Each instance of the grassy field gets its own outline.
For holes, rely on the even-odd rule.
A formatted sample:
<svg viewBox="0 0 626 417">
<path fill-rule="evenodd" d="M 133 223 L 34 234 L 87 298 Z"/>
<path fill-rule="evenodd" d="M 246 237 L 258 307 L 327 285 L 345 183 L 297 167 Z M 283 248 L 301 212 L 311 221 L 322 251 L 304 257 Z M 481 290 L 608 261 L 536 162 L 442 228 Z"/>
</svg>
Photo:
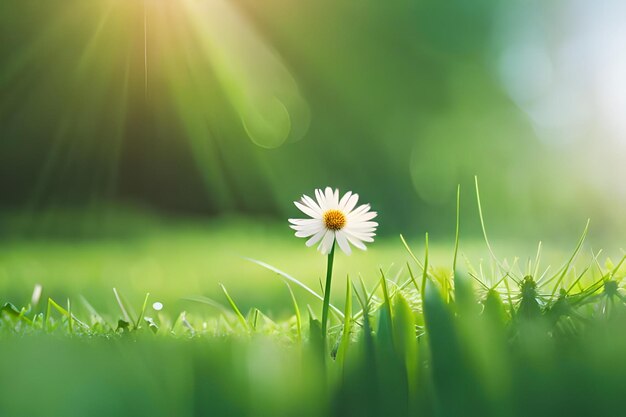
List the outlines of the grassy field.
<svg viewBox="0 0 626 417">
<path fill-rule="evenodd" d="M 9 299 L 19 302 L 28 302 L 35 284 L 43 285 L 44 295 L 60 299 L 82 295 L 95 305 L 107 310 L 115 306 L 112 289 L 116 288 L 130 299 L 140 303 L 147 292 L 151 292 L 151 300 L 162 302 L 167 308 L 188 309 L 198 306 L 183 299 L 194 296 L 218 296 L 222 293 L 218 283 L 224 284 L 245 307 L 260 306 L 274 311 L 279 317 L 290 311 L 290 296 L 284 284 L 271 272 L 245 259 L 252 258 L 269 263 L 297 277 L 308 285 L 319 289 L 325 266 L 325 258 L 314 251 L 307 250 L 293 235 L 286 225 L 238 220 L 230 221 L 152 226 L 129 235 L 88 238 L 56 238 L 36 237 L 8 239 L 0 242 L 0 291 Z M 350 257 L 342 257 L 337 263 L 337 276 L 362 274 L 365 280 L 376 280 L 379 268 L 395 270 L 408 259 L 399 239 L 385 239 L 366 252 L 359 252 Z"/>
<path fill-rule="evenodd" d="M 24 304 L 30 300 L 35 284 L 43 286 L 43 296 L 62 301 L 83 297 L 99 310 L 108 311 L 117 309 L 112 289 L 116 289 L 135 304 L 141 304 L 146 293 L 150 293 L 150 300 L 162 302 L 168 311 L 198 310 L 198 304 L 185 300 L 190 297 L 205 296 L 225 301 L 219 284 L 224 284 L 243 308 L 259 307 L 279 318 L 292 314 L 290 296 L 277 274 L 255 264 L 248 259 L 263 261 L 287 273 L 320 292 L 325 270 L 325 257 L 303 245 L 286 225 L 272 220 L 229 219 L 213 221 L 168 221 L 162 218 L 145 218 L 136 215 L 119 217 L 108 223 L 91 221 L 82 226 L 70 223 L 71 215 L 27 228 L 14 218 L 10 220 L 12 229 L 5 225 L 5 238 L 0 240 L 0 291 L 5 301 Z M 381 269 L 391 277 L 406 273 L 406 265 L 411 259 L 398 236 L 386 236 L 379 239 L 365 251 L 355 251 L 351 256 L 339 255 L 335 264 L 336 283 L 333 298 L 343 298 L 346 275 L 357 281 L 361 276 L 368 285 L 379 280 Z M 485 268 L 491 268 L 490 255 L 481 237 L 461 238 L 459 268 L 466 269 L 465 257 L 477 266 L 482 260 Z M 431 236 L 431 259 L 436 268 L 451 268 L 454 236 Z M 497 243 L 498 253 L 512 261 L 519 255 L 521 264 L 536 256 L 536 241 L 524 246 L 510 241 Z M 557 267 L 574 247 L 569 248 L 559 245 L 543 248 L 544 264 Z M 405 236 L 416 251 L 423 252 L 423 237 Z M 316 303 L 306 292 L 296 292 L 305 302 Z M 201 306 L 208 314 L 207 306 Z"/>
<path fill-rule="evenodd" d="M 383 237 L 366 252 L 336 258 L 332 302 L 336 307 L 325 343 L 319 332 L 320 304 L 303 286 L 321 294 L 326 258 L 306 248 L 281 224 L 230 219 L 217 222 L 165 222 L 139 227 L 135 221 L 101 234 L 89 228 L 53 238 L 23 230 L 12 230 L 0 244 L 0 290 L 3 305 L 0 322 L 0 369 L 3 379 L 0 395 L 0 416 L 324 416 L 434 415 L 443 416 L 490 416 L 619 415 L 623 410 L 621 390 L 626 372 L 624 361 L 626 313 L 622 283 L 626 270 L 617 257 L 612 261 L 573 241 L 570 248 L 542 249 L 539 257 L 530 246 L 498 244 L 495 251 L 502 255 L 525 251 L 520 260 L 491 257 L 484 241 L 462 238 L 456 275 L 452 273 L 454 241 L 436 238 L 425 257 L 423 243 L 410 239 L 411 255 L 398 238 Z M 294 300 L 281 275 L 250 261 L 246 257 L 262 260 L 297 278 L 303 285 L 291 283 Z M 42 284 L 43 294 L 31 304 L 34 286 Z M 151 303 L 159 300 L 165 307 L 157 312 Z"/>
</svg>

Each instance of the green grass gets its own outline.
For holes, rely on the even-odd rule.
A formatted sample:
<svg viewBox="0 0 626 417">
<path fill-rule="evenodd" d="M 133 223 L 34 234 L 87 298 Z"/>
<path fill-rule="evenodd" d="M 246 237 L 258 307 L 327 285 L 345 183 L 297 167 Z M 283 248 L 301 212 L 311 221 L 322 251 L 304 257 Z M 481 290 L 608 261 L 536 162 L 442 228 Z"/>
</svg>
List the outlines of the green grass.
<svg viewBox="0 0 626 417">
<path fill-rule="evenodd" d="M 0 243 L 0 295 L 15 303 L 27 303 L 36 284 L 43 285 L 44 295 L 61 300 L 83 296 L 99 309 L 111 310 L 115 305 L 111 288 L 116 288 L 137 304 L 141 303 L 146 292 L 150 292 L 152 301 L 162 301 L 168 309 L 195 309 L 194 305 L 183 300 L 188 297 L 201 296 L 224 299 L 218 283 L 223 283 L 236 300 L 246 309 L 256 305 L 281 317 L 290 313 L 290 296 L 283 283 L 271 272 L 247 260 L 251 258 L 267 262 L 294 276 L 318 291 L 325 276 L 325 258 L 313 250 L 307 250 L 302 241 L 295 238 L 286 224 L 237 219 L 207 222 L 151 221 L 133 219 L 111 228 L 105 233 L 95 226 L 84 227 L 79 234 L 69 218 L 48 222 L 67 226 L 75 232 L 59 237 L 62 226 L 46 227 L 38 223 L 36 230 L 49 230 L 41 235 L 13 229 Z M 387 237 L 379 240 L 365 252 L 357 251 L 350 257 L 338 253 L 334 276 L 345 277 L 348 273 L 355 278 L 361 274 L 368 284 L 377 279 L 375 272 L 382 268 L 394 275 L 404 266 L 409 257 L 396 237 Z M 450 262 L 447 244 L 448 236 L 440 239 L 434 255 L 442 264 Z M 465 246 L 471 257 L 486 256 L 481 243 L 471 239 Z M 343 291 L 338 287 L 333 297 L 343 298 Z M 306 296 L 302 291 L 296 291 L 298 297 Z"/>
<path fill-rule="evenodd" d="M 319 290 L 319 281 L 324 275 L 324 258 L 313 251 L 307 251 L 301 243 L 292 237 L 288 227 L 266 226 L 250 223 L 232 222 L 226 225 L 220 224 L 201 225 L 189 230 L 175 226 L 159 229 L 129 238 L 80 240 L 33 238 L 0 242 L 0 293 L 17 304 L 27 302 L 35 285 L 42 284 L 45 296 L 64 300 L 82 295 L 96 306 L 106 310 L 112 307 L 112 288 L 117 288 L 131 300 L 141 302 L 146 292 L 151 292 L 152 300 L 164 302 L 166 308 L 187 309 L 196 307 L 183 299 L 194 296 L 208 296 L 224 299 L 219 283 L 224 284 L 236 299 L 245 307 L 258 306 L 271 309 L 279 316 L 289 312 L 289 295 L 284 285 L 272 273 L 245 259 L 250 258 L 260 259 L 278 266 Z M 379 263 L 387 268 L 395 262 L 403 262 L 404 258 L 401 248 L 383 243 L 374 247 L 368 252 L 342 258 L 337 264 L 337 275 L 365 273 L 378 270 Z"/>
<path fill-rule="evenodd" d="M 29 303 L 3 303 L 0 313 L 0 370 L 10 378 L 0 394 L 0 415 L 230 415 L 311 415 L 364 416 L 393 415 L 494 416 L 557 415 L 614 415 L 622 412 L 619 385 L 624 381 L 626 366 L 619 366 L 626 339 L 619 331 L 626 323 L 626 300 L 622 282 L 626 272 L 625 260 L 599 262 L 600 252 L 581 254 L 590 223 L 561 265 L 552 269 L 544 261 L 555 257 L 538 246 L 536 254 L 526 261 L 499 259 L 487 235 L 479 197 L 478 207 L 488 261 L 481 260 L 473 240 L 466 244 L 460 240 L 458 196 L 455 235 L 448 251 L 445 244 L 431 245 L 426 233 L 421 258 L 406 239 L 379 239 L 373 251 L 336 259 L 334 294 L 329 300 L 321 285 L 324 259 L 311 250 L 306 251 L 276 225 L 247 222 L 144 224 L 126 220 L 126 227 L 88 240 L 81 233 L 54 239 L 30 236 L 18 227 L 2 244 L 0 261 L 6 294 L 18 294 L 29 286 L 36 288 Z M 332 250 L 325 279 L 329 285 L 332 268 Z M 40 393 L 40 401 L 28 401 L 27 392 Z M 151 304 L 154 299 L 167 306 L 162 310 Z"/>
<path fill-rule="evenodd" d="M 582 240 L 572 243 L 569 254 L 542 249 L 525 257 L 526 261 L 496 257 L 512 248 L 461 239 L 458 255 L 455 240 L 426 245 L 393 238 L 379 239 L 367 252 L 348 257 L 337 254 L 327 347 L 320 335 L 321 301 L 309 293 L 321 295 L 320 282 L 325 272 L 325 258 L 305 247 L 282 225 L 230 221 L 152 226 L 120 238 L 8 238 L 0 244 L 2 307 L 0 323 L 0 370 L 4 376 L 0 396 L 0 416 L 104 416 L 115 415 L 178 416 L 211 415 L 246 416 L 395 415 L 492 416 L 617 415 L 623 412 L 621 387 L 626 379 L 624 360 L 626 312 L 623 284 L 626 268 L 621 254 L 612 261 L 585 246 Z M 44 286 L 38 303 L 28 303 L 35 283 Z M 151 307 L 157 299 L 166 306 L 159 312 Z M 264 267 L 244 257 L 259 259 L 272 267 Z"/>
<path fill-rule="evenodd" d="M 70 213 L 63 216 L 57 214 L 39 221 L 9 217 L 0 227 L 4 237 L 0 240 L 0 295 L 16 303 L 27 303 L 36 284 L 43 285 L 44 295 L 63 300 L 82 295 L 104 310 L 112 308 L 112 288 L 116 288 L 137 303 L 141 303 L 146 292 L 150 292 L 153 300 L 160 300 L 168 307 L 187 308 L 181 300 L 191 296 L 223 297 L 218 283 L 224 284 L 238 302 L 246 308 L 257 306 L 272 310 L 278 315 L 289 312 L 289 294 L 274 274 L 246 260 L 250 258 L 260 260 L 281 269 L 318 291 L 325 276 L 326 259 L 313 250 L 308 250 L 301 240 L 294 238 L 286 223 L 240 219 L 205 221 L 154 220 L 137 215 L 109 220 Z M 335 265 L 335 277 L 344 277 L 349 274 L 355 279 L 360 275 L 370 284 L 377 280 L 376 272 L 381 268 L 393 276 L 403 269 L 410 258 L 397 235 L 380 238 L 364 252 L 356 250 L 350 257 L 338 253 Z M 449 268 L 453 261 L 453 236 L 433 235 L 431 239 L 431 257 L 436 265 Z M 464 257 L 487 264 L 490 256 L 480 238 L 461 236 L 461 248 L 457 263 L 464 268 Z M 512 239 L 498 242 L 498 254 L 512 261 L 514 256 L 521 255 L 522 262 L 535 256 L 536 244 L 522 245 Z M 544 262 L 555 265 L 567 254 L 568 248 L 557 244 L 544 246 Z M 421 237 L 407 236 L 412 247 L 421 252 L 423 244 Z M 332 297 L 342 299 L 344 292 L 338 287 Z M 618 250 L 611 255 L 620 256 Z"/>
</svg>

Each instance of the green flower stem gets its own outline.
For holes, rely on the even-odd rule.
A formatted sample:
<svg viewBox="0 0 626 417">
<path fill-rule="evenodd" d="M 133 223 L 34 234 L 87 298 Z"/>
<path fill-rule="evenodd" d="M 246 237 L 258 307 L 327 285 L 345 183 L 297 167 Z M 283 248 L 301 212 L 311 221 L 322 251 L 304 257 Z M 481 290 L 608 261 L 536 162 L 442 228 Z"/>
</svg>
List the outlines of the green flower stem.
<svg viewBox="0 0 626 417">
<path fill-rule="evenodd" d="M 332 247 L 328 255 L 327 269 L 326 278 L 326 282 L 324 290 L 323 308 L 322 315 L 322 340 L 326 341 L 327 333 L 327 325 L 329 312 L 330 298 L 331 289 L 332 273 L 334 256 L 335 248 L 335 243 L 334 241 Z"/>
</svg>

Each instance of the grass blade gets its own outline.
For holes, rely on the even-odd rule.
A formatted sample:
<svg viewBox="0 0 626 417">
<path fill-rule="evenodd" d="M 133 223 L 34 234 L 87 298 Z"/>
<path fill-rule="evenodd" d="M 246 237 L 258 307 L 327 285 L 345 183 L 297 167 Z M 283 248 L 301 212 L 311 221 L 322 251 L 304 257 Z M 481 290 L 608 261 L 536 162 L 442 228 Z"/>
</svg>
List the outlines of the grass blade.
<svg viewBox="0 0 626 417">
<path fill-rule="evenodd" d="M 131 320 L 130 316 L 116 288 L 112 288 L 117 302 L 123 315 L 125 320 L 130 323 L 135 321 Z"/>
<path fill-rule="evenodd" d="M 237 306 L 234 301 L 230 296 L 224 285 L 220 283 L 219 285 L 228 301 L 231 308 L 242 324 L 245 328 L 247 331 L 249 328 L 248 323 L 246 319 L 241 312 Z"/>
<path fill-rule="evenodd" d="M 572 263 L 578 254 L 585 240 L 589 227 L 590 221 L 588 218 L 586 225 L 574 251 L 564 266 L 563 265 L 562 271 L 557 280 L 555 284 L 550 297 L 553 298 L 557 290 L 563 279 L 569 270 Z M 543 284 L 546 284 L 554 278 L 550 278 Z"/>
<path fill-rule="evenodd" d="M 426 286 L 429 257 L 428 235 L 426 232 L 425 237 L 425 260 L 423 270 L 421 288 L 422 289 L 421 294 L 424 295 Z"/>
<path fill-rule="evenodd" d="M 323 296 L 322 296 L 303 283 L 292 276 L 264 262 L 260 261 L 250 258 L 243 258 L 254 263 L 260 266 L 278 274 L 284 278 L 300 287 L 312 295 L 319 300 L 323 302 Z M 336 307 L 331 303 L 329 306 L 337 315 L 343 319 L 344 315 L 342 311 Z"/>
<path fill-rule="evenodd" d="M 220 311 L 224 313 L 226 313 L 230 311 L 222 304 L 208 297 L 202 296 L 192 296 L 190 297 L 186 297 L 182 299 L 188 301 L 196 302 L 208 305 L 215 308 Z"/>
<path fill-rule="evenodd" d="M 420 262 L 411 249 L 405 239 L 403 235 L 401 233 L 400 238 L 405 248 L 409 254 L 416 263 L 420 268 L 424 269 L 424 265 Z"/>
<path fill-rule="evenodd" d="M 460 228 L 460 189 L 461 191 L 460 184 L 457 187 L 456 215 L 455 239 L 453 261 L 452 270 L 454 276 L 456 273 L 456 269 L 458 250 L 459 246 Z"/>
<path fill-rule="evenodd" d="M 489 252 L 491 256 L 494 261 L 502 271 L 507 271 L 507 268 L 505 268 L 496 256 L 490 244 L 489 240 L 487 236 L 486 230 L 480 197 L 478 178 L 479 177 L 475 176 L 475 185 L 476 195 L 480 221 L 484 239 Z M 515 279 L 514 277 L 511 278 Z"/>
<path fill-rule="evenodd" d="M 347 277 L 346 284 L 346 295 L 345 302 L 344 319 L 342 335 L 340 344 L 339 349 L 338 355 L 341 366 L 345 368 L 346 353 L 350 342 L 350 337 L 352 330 L 352 286 L 349 277 Z"/>
<path fill-rule="evenodd" d="M 138 328 L 143 317 L 145 313 L 147 306 L 148 301 L 150 294 L 151 293 L 147 292 L 145 297 L 144 302 L 142 306 L 142 309 L 137 320 L 135 324 L 135 329 L 137 329 Z"/>
<path fill-rule="evenodd" d="M 297 337 L 298 341 L 302 341 L 302 329 L 301 331 L 302 324 L 300 310 L 298 306 L 298 304 L 294 294 L 288 282 L 285 282 L 290 294 L 294 308 L 295 315 L 296 319 L 296 323 Z"/>
</svg>

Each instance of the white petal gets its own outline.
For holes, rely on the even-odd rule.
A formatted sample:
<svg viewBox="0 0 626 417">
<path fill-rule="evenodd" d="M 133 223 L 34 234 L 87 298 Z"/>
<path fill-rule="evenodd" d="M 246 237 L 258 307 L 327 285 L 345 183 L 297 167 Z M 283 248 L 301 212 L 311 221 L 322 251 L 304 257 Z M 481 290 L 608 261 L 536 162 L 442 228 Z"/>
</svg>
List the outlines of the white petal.
<svg viewBox="0 0 626 417">
<path fill-rule="evenodd" d="M 325 195 L 327 207 L 327 209 L 337 209 L 338 207 L 338 199 L 335 199 L 335 195 L 333 191 L 330 187 L 326 187 L 325 191 Z"/>
<path fill-rule="evenodd" d="M 359 197 L 358 194 L 352 194 L 350 198 L 346 203 L 344 209 L 343 207 L 344 212 L 349 214 L 354 208 L 356 206 Z"/>
<path fill-rule="evenodd" d="M 350 228 L 353 229 L 361 230 L 363 229 L 374 228 L 378 226 L 378 222 L 366 221 L 364 222 L 356 222 L 350 223 Z"/>
<path fill-rule="evenodd" d="M 376 227 L 357 227 L 356 228 L 354 224 L 349 224 L 349 225 L 343 228 L 342 230 L 348 230 L 355 233 L 368 234 L 372 234 L 376 231 Z"/>
<path fill-rule="evenodd" d="M 319 219 L 306 219 L 311 221 L 306 222 L 299 222 L 295 224 L 290 224 L 290 228 L 291 227 L 295 230 L 301 230 L 302 228 L 317 227 L 315 228 L 324 226 L 323 220 Z"/>
<path fill-rule="evenodd" d="M 291 224 L 296 225 L 305 225 L 316 224 L 321 223 L 321 219 L 316 218 L 312 218 L 310 219 L 288 219 Z"/>
<path fill-rule="evenodd" d="M 334 231 L 330 230 L 326 230 L 326 232 L 318 248 L 322 254 L 326 255 L 330 252 L 335 236 L 335 235 Z"/>
<path fill-rule="evenodd" d="M 351 213 L 347 215 L 347 217 L 348 221 L 357 222 L 361 222 L 370 220 L 376 217 L 377 216 L 377 212 L 369 211 L 371 212 L 367 212 L 360 214 L 355 214 Z"/>
<path fill-rule="evenodd" d="M 362 236 L 367 237 L 375 236 L 375 229 L 357 229 L 350 227 L 345 227 L 341 230 L 351 233 L 356 236 L 358 237 Z"/>
<path fill-rule="evenodd" d="M 317 213 L 311 208 L 306 205 L 301 203 L 297 201 L 293 202 L 299 210 L 313 218 L 319 218 L 320 214 Z"/>
<path fill-rule="evenodd" d="M 319 205 L 310 197 L 306 195 L 302 195 L 302 201 L 306 204 L 312 209 L 319 213 L 320 217 L 322 215 L 322 211 Z"/>
<path fill-rule="evenodd" d="M 369 237 L 363 236 L 355 235 L 351 233 L 345 233 L 349 236 L 359 240 L 360 241 L 368 243 L 370 243 L 374 241 L 373 237 Z"/>
<path fill-rule="evenodd" d="M 316 189 L 315 192 L 317 202 L 322 212 L 328 210 L 328 207 L 326 199 L 321 189 Z"/>
<path fill-rule="evenodd" d="M 337 243 L 342 251 L 347 255 L 351 255 L 351 249 L 347 239 L 347 237 L 343 232 L 339 231 L 338 230 L 335 234 L 336 239 Z"/>
<path fill-rule="evenodd" d="M 359 239 L 347 233 L 346 234 L 346 238 L 356 247 L 362 250 L 366 250 L 366 247 L 363 242 Z"/>
<path fill-rule="evenodd" d="M 368 204 L 363 204 L 349 213 L 347 214 L 354 216 L 360 215 L 370 210 L 370 205 Z"/>
<path fill-rule="evenodd" d="M 358 240 L 366 242 L 373 242 L 374 240 L 373 238 L 374 234 L 369 234 L 361 233 L 345 228 L 341 230 L 350 238 L 358 239 Z"/>
<path fill-rule="evenodd" d="M 317 231 L 323 228 L 324 228 L 322 224 L 315 224 L 311 225 L 290 225 L 290 228 L 297 231 L 306 231 L 310 230 Z"/>
<path fill-rule="evenodd" d="M 339 210 L 341 210 L 345 213 L 349 212 L 346 209 L 345 211 L 345 206 L 352 194 L 352 192 L 348 191 L 341 199 L 339 202 Z"/>
<path fill-rule="evenodd" d="M 310 229 L 306 229 L 298 231 L 295 234 L 296 237 L 298 237 L 302 238 L 311 236 L 317 233 L 320 230 L 317 228 L 308 228 Z"/>
<path fill-rule="evenodd" d="M 310 247 L 317 243 L 323 237 L 327 230 L 324 228 L 323 228 L 320 230 L 312 237 L 306 242 L 306 246 Z"/>
</svg>

